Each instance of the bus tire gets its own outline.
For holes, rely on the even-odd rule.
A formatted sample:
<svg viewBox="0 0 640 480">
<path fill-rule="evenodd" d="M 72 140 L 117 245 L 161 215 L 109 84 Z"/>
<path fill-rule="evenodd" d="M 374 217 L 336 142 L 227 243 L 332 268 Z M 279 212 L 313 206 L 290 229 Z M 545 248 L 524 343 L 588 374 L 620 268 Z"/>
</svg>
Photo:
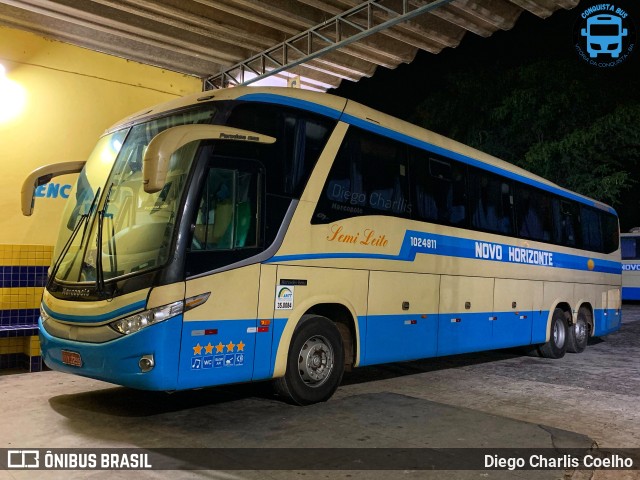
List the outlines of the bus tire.
<svg viewBox="0 0 640 480">
<path fill-rule="evenodd" d="M 587 345 L 589 336 L 589 323 L 588 319 L 590 315 L 589 311 L 584 308 L 580 308 L 577 317 L 576 322 L 569 328 L 567 338 L 567 351 L 573 353 L 582 353 L 585 349 Z"/>
<path fill-rule="evenodd" d="M 542 357 L 554 359 L 562 358 L 565 354 L 567 349 L 567 334 L 568 330 L 567 325 L 567 321 L 563 310 L 557 307 L 554 311 L 551 322 L 550 338 L 548 342 L 539 346 L 539 352 Z"/>
<path fill-rule="evenodd" d="M 274 380 L 274 387 L 277 393 L 291 402 L 300 405 L 307 405 L 328 400 L 336 390 L 340 384 L 344 370 L 344 350 L 341 336 L 335 324 L 325 317 L 314 315 L 305 315 L 296 329 L 291 342 L 288 354 L 286 372 L 284 377 Z"/>
</svg>

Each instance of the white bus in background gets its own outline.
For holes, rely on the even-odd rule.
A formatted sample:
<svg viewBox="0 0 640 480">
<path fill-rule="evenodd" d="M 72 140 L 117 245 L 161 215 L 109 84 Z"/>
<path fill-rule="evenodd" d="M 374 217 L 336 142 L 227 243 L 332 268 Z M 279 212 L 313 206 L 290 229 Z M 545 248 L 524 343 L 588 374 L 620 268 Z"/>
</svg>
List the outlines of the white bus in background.
<svg viewBox="0 0 640 480">
<path fill-rule="evenodd" d="M 628 233 L 621 233 L 621 240 L 622 264 L 622 301 L 640 301 L 640 227 L 636 227 Z"/>
<path fill-rule="evenodd" d="M 621 321 L 621 270 L 618 218 L 613 208 L 568 190 L 496 158 L 426 130 L 336 96 L 283 88 L 235 88 L 201 93 L 146 110 L 115 125 L 105 133 L 81 171 L 66 208 L 41 308 L 40 335 L 44 361 L 53 369 L 141 389 L 172 390 L 272 379 L 279 393 L 300 405 L 327 400 L 339 385 L 345 368 L 532 344 L 548 359 L 585 350 L 589 337 L 617 331 Z M 69 164 L 36 171 L 24 184 L 23 212 L 31 214 L 33 187 L 60 171 L 80 170 L 81 164 Z"/>
</svg>

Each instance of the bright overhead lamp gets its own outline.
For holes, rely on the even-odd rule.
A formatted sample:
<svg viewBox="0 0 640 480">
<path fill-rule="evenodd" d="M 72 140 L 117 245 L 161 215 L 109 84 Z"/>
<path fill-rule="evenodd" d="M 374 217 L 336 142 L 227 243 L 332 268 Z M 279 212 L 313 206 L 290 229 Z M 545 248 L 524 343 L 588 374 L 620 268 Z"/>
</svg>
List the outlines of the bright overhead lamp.
<svg viewBox="0 0 640 480">
<path fill-rule="evenodd" d="M 23 111 L 26 104 L 26 92 L 24 88 L 16 82 L 9 79 L 6 75 L 6 68 L 0 63 L 0 123 L 8 121 L 18 116 Z"/>
</svg>

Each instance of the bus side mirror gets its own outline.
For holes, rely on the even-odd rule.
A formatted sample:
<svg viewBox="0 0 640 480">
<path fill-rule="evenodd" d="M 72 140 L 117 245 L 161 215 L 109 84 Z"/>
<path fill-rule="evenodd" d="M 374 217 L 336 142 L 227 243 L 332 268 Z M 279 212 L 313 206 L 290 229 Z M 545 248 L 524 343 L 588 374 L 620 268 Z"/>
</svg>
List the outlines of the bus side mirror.
<svg viewBox="0 0 640 480">
<path fill-rule="evenodd" d="M 67 174 L 79 173 L 85 165 L 86 161 L 74 161 L 72 162 L 65 162 L 47 165 L 38 168 L 30 173 L 23 183 L 21 191 L 21 209 L 24 216 L 31 216 L 33 211 L 35 190 L 38 186 L 46 184 L 54 177 Z"/>
<path fill-rule="evenodd" d="M 172 127 L 156 135 L 149 144 L 145 152 L 143 162 L 143 184 L 145 193 L 155 193 L 161 190 L 165 185 L 171 157 L 177 150 L 188 143 L 195 141 L 210 140 L 242 141 L 247 142 L 272 144 L 277 140 L 272 137 L 244 130 L 224 126 L 195 124 Z"/>
</svg>

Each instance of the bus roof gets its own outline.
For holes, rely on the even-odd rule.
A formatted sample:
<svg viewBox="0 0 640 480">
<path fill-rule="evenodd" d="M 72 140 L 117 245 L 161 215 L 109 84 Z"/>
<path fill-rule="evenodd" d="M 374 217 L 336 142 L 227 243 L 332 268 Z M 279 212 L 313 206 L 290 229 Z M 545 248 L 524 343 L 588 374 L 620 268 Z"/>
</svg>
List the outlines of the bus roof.
<svg viewBox="0 0 640 480">
<path fill-rule="evenodd" d="M 299 89 L 278 87 L 235 87 L 219 90 L 200 92 L 172 100 L 135 113 L 110 127 L 106 132 L 110 132 L 132 124 L 139 123 L 164 113 L 214 101 L 227 100 L 243 100 L 284 105 L 310 111 L 327 116 L 438 154 L 492 171 L 551 191 L 560 195 L 580 201 L 615 214 L 615 209 L 594 199 L 575 193 L 526 170 L 444 136 L 378 111 L 353 101 L 334 95 Z"/>
</svg>

